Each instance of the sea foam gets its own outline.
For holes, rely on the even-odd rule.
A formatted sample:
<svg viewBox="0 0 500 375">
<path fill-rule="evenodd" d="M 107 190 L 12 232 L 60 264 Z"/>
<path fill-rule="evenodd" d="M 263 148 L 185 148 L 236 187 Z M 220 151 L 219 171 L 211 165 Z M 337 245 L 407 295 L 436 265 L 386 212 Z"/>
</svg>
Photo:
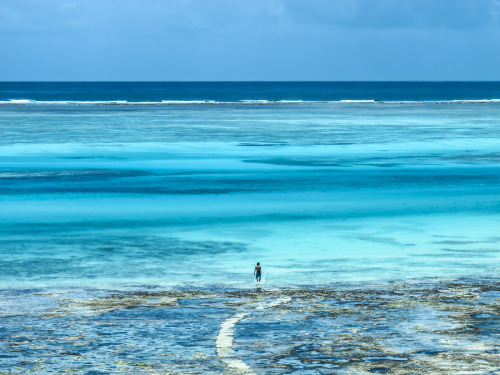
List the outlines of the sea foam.
<svg viewBox="0 0 500 375">
<path fill-rule="evenodd" d="M 11 99 L 0 101 L 0 106 L 62 106 L 66 105 L 71 106 L 169 106 L 173 105 L 177 106 L 192 105 L 287 105 L 302 105 L 313 104 L 334 105 L 338 104 L 347 105 L 353 104 L 358 105 L 366 104 L 368 105 L 377 104 L 381 105 L 386 104 L 464 104 L 479 104 L 500 103 L 500 99 L 478 99 L 456 100 L 386 100 L 364 99 L 356 100 L 350 99 L 334 100 L 330 101 L 316 100 L 311 101 L 301 100 L 288 100 L 284 99 L 276 100 L 259 99 L 251 100 L 228 101 L 206 100 L 173 100 L 151 101 L 104 100 L 98 101 L 72 100 L 56 100 L 52 101 L 28 99 Z"/>
</svg>

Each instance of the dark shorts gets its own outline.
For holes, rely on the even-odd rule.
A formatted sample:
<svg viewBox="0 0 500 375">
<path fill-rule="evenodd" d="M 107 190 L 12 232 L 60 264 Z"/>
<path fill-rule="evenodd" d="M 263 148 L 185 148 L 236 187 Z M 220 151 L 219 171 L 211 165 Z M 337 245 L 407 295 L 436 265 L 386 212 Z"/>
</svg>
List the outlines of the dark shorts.
<svg viewBox="0 0 500 375">
<path fill-rule="evenodd" d="M 257 273 L 256 276 L 256 278 L 261 278 L 261 273 Z"/>
</svg>

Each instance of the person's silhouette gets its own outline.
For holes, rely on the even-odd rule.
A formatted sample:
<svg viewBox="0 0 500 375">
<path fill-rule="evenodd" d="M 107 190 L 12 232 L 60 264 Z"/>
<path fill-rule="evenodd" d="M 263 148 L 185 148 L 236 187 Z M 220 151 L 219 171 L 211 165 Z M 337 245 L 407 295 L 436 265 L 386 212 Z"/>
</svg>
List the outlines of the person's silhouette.
<svg viewBox="0 0 500 375">
<path fill-rule="evenodd" d="M 254 270 L 254 274 L 256 278 L 256 281 L 259 282 L 261 281 L 261 276 L 262 270 L 259 262 L 257 262 L 257 264 Z"/>
</svg>

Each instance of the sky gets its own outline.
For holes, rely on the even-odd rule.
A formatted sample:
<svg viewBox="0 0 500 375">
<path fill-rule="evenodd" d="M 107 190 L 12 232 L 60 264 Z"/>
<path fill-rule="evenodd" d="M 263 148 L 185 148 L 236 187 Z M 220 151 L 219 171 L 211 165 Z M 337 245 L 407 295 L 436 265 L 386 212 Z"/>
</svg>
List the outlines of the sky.
<svg viewBox="0 0 500 375">
<path fill-rule="evenodd" d="M 0 81 L 290 81 L 441 80 L 500 80 L 500 0 L 0 0 Z"/>
</svg>

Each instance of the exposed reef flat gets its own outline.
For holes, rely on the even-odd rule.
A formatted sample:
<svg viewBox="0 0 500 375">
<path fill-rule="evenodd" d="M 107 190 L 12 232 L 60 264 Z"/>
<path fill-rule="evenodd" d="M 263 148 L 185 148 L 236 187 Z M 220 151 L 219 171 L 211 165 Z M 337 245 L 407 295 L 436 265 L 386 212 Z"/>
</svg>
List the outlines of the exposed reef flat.
<svg viewBox="0 0 500 375">
<path fill-rule="evenodd" d="M 244 290 L 213 288 L 198 290 L 160 290 L 148 287 L 133 291 L 77 291 L 5 290 L 0 293 L 0 374 L 52 373 L 89 374 L 123 373 L 130 374 L 207 374 L 236 373 L 273 374 L 359 374 L 370 373 L 405 374 L 498 374 L 500 369 L 500 284 L 497 280 L 467 281 L 414 282 L 372 285 L 356 284 L 325 287 L 271 289 L 266 287 Z"/>
</svg>

